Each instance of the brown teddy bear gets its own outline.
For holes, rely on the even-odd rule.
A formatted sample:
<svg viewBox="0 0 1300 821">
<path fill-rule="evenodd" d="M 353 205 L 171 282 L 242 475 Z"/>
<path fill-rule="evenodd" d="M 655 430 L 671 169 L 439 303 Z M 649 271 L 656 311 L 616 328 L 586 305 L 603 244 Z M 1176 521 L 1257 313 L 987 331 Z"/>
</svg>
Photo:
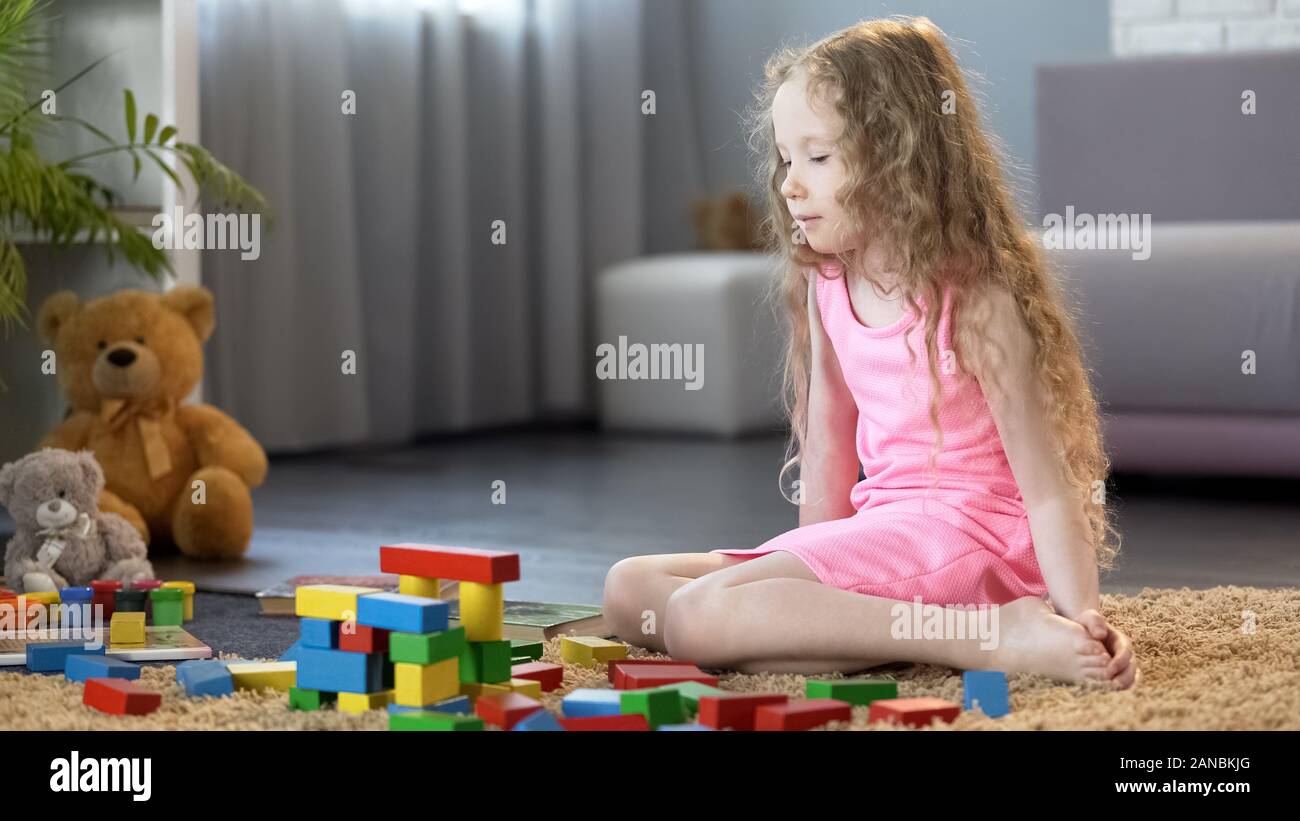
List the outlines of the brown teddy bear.
<svg viewBox="0 0 1300 821">
<path fill-rule="evenodd" d="M 100 509 L 126 517 L 152 547 L 175 545 L 185 556 L 206 559 L 239 557 L 247 550 L 254 522 L 250 489 L 263 483 L 268 464 L 262 447 L 243 427 L 218 409 L 206 404 L 179 404 L 201 379 L 203 364 L 202 344 L 215 329 L 212 292 L 200 287 L 179 286 L 163 294 L 128 289 L 82 304 L 74 293 L 65 290 L 51 295 L 39 309 L 39 331 L 54 346 L 58 378 L 72 405 L 70 416 L 41 442 L 44 447 L 92 451 L 104 471 L 106 486 L 100 498 Z"/>
<path fill-rule="evenodd" d="M 118 580 L 128 583 L 153 577 L 153 569 L 146 557 L 147 549 L 141 537 L 123 517 L 96 509 L 104 483 L 102 470 L 91 453 L 45 448 L 0 468 L 0 504 L 9 510 L 18 530 L 6 548 L 4 563 L 5 582 L 16 592 L 55 591 L 71 586 L 84 586 L 97 579 Z"/>
</svg>

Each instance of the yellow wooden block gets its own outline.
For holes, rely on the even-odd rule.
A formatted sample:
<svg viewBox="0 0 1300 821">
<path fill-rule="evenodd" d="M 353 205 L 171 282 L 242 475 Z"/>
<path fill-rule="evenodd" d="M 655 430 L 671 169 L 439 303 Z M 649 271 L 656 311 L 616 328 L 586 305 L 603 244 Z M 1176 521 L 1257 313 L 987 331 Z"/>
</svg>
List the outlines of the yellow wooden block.
<svg viewBox="0 0 1300 821">
<path fill-rule="evenodd" d="M 512 692 L 511 688 L 504 684 L 466 683 L 460 683 L 459 694 L 469 696 L 471 700 L 477 699 L 481 695 L 487 693 L 500 693 L 504 694 Z"/>
<path fill-rule="evenodd" d="M 143 644 L 146 640 L 146 614 L 142 612 L 114 612 L 110 621 L 110 645 Z"/>
<path fill-rule="evenodd" d="M 437 663 L 426 665 L 403 663 L 395 663 L 395 702 L 400 706 L 422 707 L 456 696 L 459 692 L 459 658 L 451 658 Z"/>
<path fill-rule="evenodd" d="M 504 584 L 486 584 L 463 581 L 460 584 L 459 603 L 459 617 L 460 625 L 465 628 L 466 640 L 472 642 L 501 641 L 502 637 L 504 614 Z"/>
<path fill-rule="evenodd" d="M 405 575 L 399 575 L 399 593 L 409 595 L 438 599 L 440 590 L 440 579 Z"/>
<path fill-rule="evenodd" d="M 565 661 L 594 667 L 598 663 L 627 657 L 627 644 L 590 636 L 562 636 L 561 641 L 561 657 Z"/>
<path fill-rule="evenodd" d="M 381 592 L 378 588 L 323 584 L 320 585 L 305 585 L 297 587 L 295 597 L 295 612 L 297 616 L 342 621 L 355 620 L 358 596 Z"/>
<path fill-rule="evenodd" d="M 56 591 L 38 591 L 36 592 L 28 592 L 24 594 L 26 598 L 29 602 L 39 602 L 44 605 L 58 604 L 60 601 L 60 594 Z"/>
<path fill-rule="evenodd" d="M 511 691 L 537 699 L 541 699 L 542 690 L 540 681 L 535 680 L 511 678 L 508 683 Z"/>
<path fill-rule="evenodd" d="M 247 663 L 233 663 L 226 666 L 236 689 L 257 689 L 270 688 L 286 692 L 296 685 L 296 661 L 287 662 Z"/>
<path fill-rule="evenodd" d="M 390 690 L 365 694 L 341 692 L 337 694 L 337 709 L 342 712 L 355 713 L 362 713 L 372 710 L 386 708 L 390 702 L 394 691 Z"/>
<path fill-rule="evenodd" d="M 184 594 L 183 605 L 183 613 L 182 617 L 183 621 L 189 621 L 193 619 L 193 603 L 195 591 L 195 586 L 193 582 L 185 581 L 168 581 L 161 586 L 164 588 L 177 588 L 183 590 Z"/>
</svg>

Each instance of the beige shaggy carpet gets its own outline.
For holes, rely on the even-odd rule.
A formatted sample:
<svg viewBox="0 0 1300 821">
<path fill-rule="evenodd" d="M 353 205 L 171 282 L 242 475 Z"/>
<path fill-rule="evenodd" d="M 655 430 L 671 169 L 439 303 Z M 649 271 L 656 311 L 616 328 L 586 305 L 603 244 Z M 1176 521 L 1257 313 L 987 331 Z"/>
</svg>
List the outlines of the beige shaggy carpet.
<svg viewBox="0 0 1300 821">
<path fill-rule="evenodd" d="M 1066 686 L 1035 676 L 1010 677 L 1012 713 L 998 720 L 967 712 L 946 728 L 957 730 L 1012 729 L 1300 729 L 1300 590 L 1221 587 L 1203 591 L 1145 589 L 1139 596 L 1103 596 L 1104 612 L 1134 639 L 1143 679 L 1131 691 L 1113 692 L 1099 685 Z M 0 672 L 0 729 L 292 729 L 377 730 L 387 728 L 387 713 L 380 711 L 358 716 L 330 710 L 312 713 L 290 712 L 284 693 L 242 691 L 228 697 L 189 699 L 175 682 L 171 665 L 144 668 L 140 683 L 163 694 L 163 707 L 147 717 L 105 716 L 81 704 L 82 686 L 59 677 Z M 901 696 L 934 696 L 961 703 L 961 671 L 922 665 L 895 665 L 871 672 L 896 677 Z M 806 678 L 798 675 L 750 675 L 722 673 L 720 687 L 739 692 L 783 692 L 801 698 Z M 578 687 L 609 687 L 604 668 L 592 670 L 566 664 L 563 688 L 543 695 L 545 705 L 558 712 L 561 695 Z M 857 707 L 852 722 L 835 722 L 828 729 L 885 729 L 866 722 L 867 708 Z M 549 642 L 543 660 L 559 663 L 559 640 Z M 633 656 L 651 655 L 634 648 Z"/>
</svg>

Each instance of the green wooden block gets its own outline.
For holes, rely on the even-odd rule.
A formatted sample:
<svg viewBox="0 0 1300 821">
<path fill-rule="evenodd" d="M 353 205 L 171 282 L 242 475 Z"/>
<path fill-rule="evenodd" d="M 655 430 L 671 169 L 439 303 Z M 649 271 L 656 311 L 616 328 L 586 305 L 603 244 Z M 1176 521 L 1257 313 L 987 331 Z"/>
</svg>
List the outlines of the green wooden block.
<svg viewBox="0 0 1300 821">
<path fill-rule="evenodd" d="M 291 687 L 289 693 L 289 705 L 291 709 L 303 711 L 317 711 L 327 704 L 336 701 L 336 694 L 322 691 L 295 687 Z"/>
<path fill-rule="evenodd" d="M 532 661 L 540 660 L 544 652 L 544 643 L 539 641 L 517 640 L 511 640 L 511 644 L 512 656 L 517 660 L 521 658 Z"/>
<path fill-rule="evenodd" d="M 389 658 L 391 662 L 427 665 L 459 657 L 463 654 L 466 644 L 464 627 L 458 627 L 447 631 L 419 634 L 415 633 L 393 632 L 389 634 Z"/>
<path fill-rule="evenodd" d="M 461 683 L 501 683 L 510 679 L 512 659 L 510 641 L 501 640 L 484 642 L 467 642 L 460 656 L 459 675 Z"/>
<path fill-rule="evenodd" d="M 859 680 L 807 680 L 805 693 L 808 698 L 828 698 L 843 701 L 853 705 L 866 706 L 877 700 L 898 698 L 897 682 L 889 679 L 874 678 Z"/>
<path fill-rule="evenodd" d="M 532 663 L 536 659 L 526 656 L 517 656 L 512 658 L 511 662 L 512 666 L 522 664 Z"/>
<path fill-rule="evenodd" d="M 682 694 L 674 690 L 654 688 L 623 691 L 620 696 L 620 710 L 622 714 L 638 713 L 644 715 L 652 730 L 662 724 L 673 724 L 685 722 L 686 716 Z"/>
<path fill-rule="evenodd" d="M 697 681 L 684 681 L 649 689 L 658 690 L 671 690 L 679 693 L 683 703 L 683 707 L 689 718 L 698 712 L 698 699 L 703 696 L 726 695 L 726 691 L 717 688 Z"/>
<path fill-rule="evenodd" d="M 154 600 L 151 624 L 155 626 L 181 626 L 183 622 L 183 601 L 160 601 Z M 178 590 L 175 592 L 183 592 Z"/>
<path fill-rule="evenodd" d="M 389 729 L 395 731 L 484 731 L 484 723 L 482 719 L 469 715 L 417 710 L 415 711 L 403 711 L 391 713 L 389 717 Z"/>
</svg>

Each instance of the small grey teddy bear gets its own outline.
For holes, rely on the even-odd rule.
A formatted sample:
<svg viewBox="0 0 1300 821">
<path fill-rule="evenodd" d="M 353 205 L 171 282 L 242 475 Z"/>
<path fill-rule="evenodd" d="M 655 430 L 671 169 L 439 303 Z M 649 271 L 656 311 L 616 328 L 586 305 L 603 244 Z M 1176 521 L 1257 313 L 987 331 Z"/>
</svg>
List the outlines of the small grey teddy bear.
<svg viewBox="0 0 1300 821">
<path fill-rule="evenodd" d="M 92 452 L 45 448 L 0 467 L 0 504 L 8 509 L 18 530 L 6 547 L 4 566 L 5 583 L 16 592 L 55 591 L 68 586 L 86 586 L 94 579 L 121 580 L 125 584 L 153 577 L 153 569 L 147 558 L 147 547 L 137 532 L 121 515 L 98 511 L 98 499 L 106 479 Z"/>
</svg>

